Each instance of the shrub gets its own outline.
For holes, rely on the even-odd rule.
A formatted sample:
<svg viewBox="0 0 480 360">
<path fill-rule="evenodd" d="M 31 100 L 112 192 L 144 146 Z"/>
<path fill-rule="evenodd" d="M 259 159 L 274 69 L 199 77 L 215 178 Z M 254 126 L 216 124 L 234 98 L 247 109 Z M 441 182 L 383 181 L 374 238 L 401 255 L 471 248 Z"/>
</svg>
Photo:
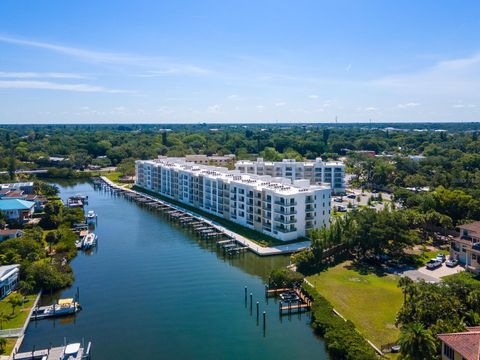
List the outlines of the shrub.
<svg viewBox="0 0 480 360">
<path fill-rule="evenodd" d="M 278 268 L 280 269 L 275 269 L 270 273 L 269 280 L 269 285 L 273 287 L 291 287 L 301 285 L 303 282 L 303 275 L 297 272 L 292 271 L 286 268 Z"/>
<path fill-rule="evenodd" d="M 333 359 L 344 360 L 371 360 L 376 359 L 375 353 L 363 337 L 357 332 L 353 323 L 349 321 L 345 321 L 334 314 L 332 305 L 311 286 L 303 284 L 303 291 L 309 295 L 314 301 L 312 307 L 312 326 L 316 333 L 324 337 L 327 350 Z"/>
</svg>

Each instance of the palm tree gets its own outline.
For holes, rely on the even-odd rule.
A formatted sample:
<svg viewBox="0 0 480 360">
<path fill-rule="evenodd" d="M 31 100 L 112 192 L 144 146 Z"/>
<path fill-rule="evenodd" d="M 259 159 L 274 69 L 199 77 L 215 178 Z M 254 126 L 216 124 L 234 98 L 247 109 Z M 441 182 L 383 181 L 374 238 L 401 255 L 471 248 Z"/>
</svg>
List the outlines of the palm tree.
<svg viewBox="0 0 480 360">
<path fill-rule="evenodd" d="M 400 342 L 402 359 L 409 360 L 430 360 L 435 358 L 437 351 L 437 345 L 434 337 L 431 332 L 418 322 L 413 322 L 404 328 L 400 337 Z"/>
</svg>

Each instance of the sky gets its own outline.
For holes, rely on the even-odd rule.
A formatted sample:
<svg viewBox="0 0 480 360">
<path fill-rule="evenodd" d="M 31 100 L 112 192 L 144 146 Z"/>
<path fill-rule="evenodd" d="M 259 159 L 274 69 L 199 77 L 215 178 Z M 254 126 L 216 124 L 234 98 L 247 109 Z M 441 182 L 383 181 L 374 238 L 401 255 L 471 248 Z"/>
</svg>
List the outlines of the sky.
<svg viewBox="0 0 480 360">
<path fill-rule="evenodd" d="M 393 122 L 480 121 L 480 1 L 340 0 L 291 0 L 162 0 L 101 0 L 1 0 L 0 5 L 0 123 L 230 123 L 246 122 L 265 123 Z"/>
</svg>

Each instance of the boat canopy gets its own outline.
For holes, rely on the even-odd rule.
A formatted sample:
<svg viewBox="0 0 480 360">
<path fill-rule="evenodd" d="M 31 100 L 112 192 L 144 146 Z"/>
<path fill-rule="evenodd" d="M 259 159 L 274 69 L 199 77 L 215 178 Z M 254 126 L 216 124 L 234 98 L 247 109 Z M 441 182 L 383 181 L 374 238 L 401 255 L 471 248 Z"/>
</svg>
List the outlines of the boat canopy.
<svg viewBox="0 0 480 360">
<path fill-rule="evenodd" d="M 59 299 L 58 301 L 58 305 L 66 305 L 70 304 L 74 302 L 74 299 L 72 298 L 66 298 L 64 299 Z"/>
</svg>

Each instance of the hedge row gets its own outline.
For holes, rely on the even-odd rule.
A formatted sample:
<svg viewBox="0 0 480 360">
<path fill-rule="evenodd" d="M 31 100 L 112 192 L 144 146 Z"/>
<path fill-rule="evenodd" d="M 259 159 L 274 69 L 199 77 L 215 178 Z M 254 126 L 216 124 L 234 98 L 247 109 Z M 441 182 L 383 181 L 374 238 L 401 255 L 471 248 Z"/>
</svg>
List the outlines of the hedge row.
<svg viewBox="0 0 480 360">
<path fill-rule="evenodd" d="M 366 341 L 356 330 L 354 324 L 350 321 L 345 321 L 334 313 L 332 305 L 312 287 L 303 283 L 303 290 L 313 299 L 312 312 L 312 325 L 315 331 L 324 338 L 327 350 L 333 359 L 344 360 L 368 360 L 377 359 L 376 354 Z"/>
</svg>

